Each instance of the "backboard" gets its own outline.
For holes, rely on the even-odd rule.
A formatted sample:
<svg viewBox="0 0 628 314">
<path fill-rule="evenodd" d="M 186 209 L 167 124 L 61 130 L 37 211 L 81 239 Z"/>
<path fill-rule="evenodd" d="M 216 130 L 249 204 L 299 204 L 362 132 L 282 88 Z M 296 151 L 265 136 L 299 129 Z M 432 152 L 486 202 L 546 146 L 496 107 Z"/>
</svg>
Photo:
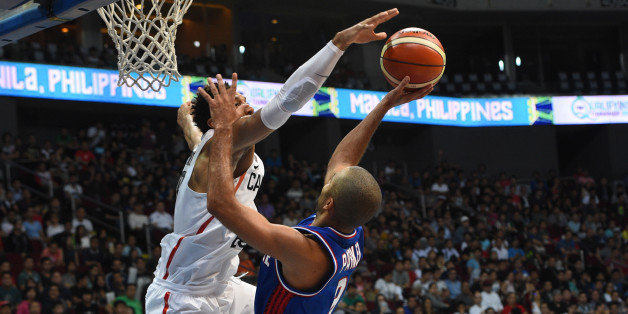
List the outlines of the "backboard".
<svg viewBox="0 0 628 314">
<path fill-rule="evenodd" d="M 77 18 L 101 7 L 119 0 L 8 0 L 2 0 L 0 3 L 0 47 L 7 44 L 13 43 L 22 38 L 42 30 Z"/>
</svg>

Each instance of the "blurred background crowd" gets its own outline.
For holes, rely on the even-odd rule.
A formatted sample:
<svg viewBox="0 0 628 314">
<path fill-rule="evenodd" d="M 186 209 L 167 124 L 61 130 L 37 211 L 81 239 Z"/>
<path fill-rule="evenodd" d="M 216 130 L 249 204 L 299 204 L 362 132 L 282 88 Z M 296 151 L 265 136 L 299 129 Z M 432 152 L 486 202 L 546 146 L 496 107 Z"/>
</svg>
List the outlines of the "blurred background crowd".
<svg viewBox="0 0 628 314">
<path fill-rule="evenodd" d="M 337 312 L 348 313 L 626 313 L 628 309 L 628 230 L 626 226 L 627 195 L 624 181 L 591 177 L 584 168 L 568 177 L 559 177 L 555 172 L 535 173 L 525 180 L 504 172 L 489 172 L 487 164 L 465 171 L 447 161 L 447 154 L 441 154 L 438 163 L 419 169 L 405 168 L 403 160 L 397 159 L 367 167 L 381 184 L 384 197 L 381 212 L 365 226 L 365 252 Z M 144 295 L 160 254 L 159 239 L 172 229 L 175 186 L 189 151 L 182 136 L 172 123 L 145 120 L 135 124 L 98 124 L 85 129 L 52 129 L 46 134 L 3 134 L 1 145 L 2 175 L 4 185 L 0 185 L 1 257 L 0 313 L 142 313 Z M 256 201 L 258 210 L 272 222 L 293 226 L 312 213 L 321 187 L 327 160 L 298 160 L 287 152 L 272 150 L 264 156 L 266 173 Z M 248 246 L 240 255 L 241 263 L 238 271 L 248 282 L 255 283 L 257 267 L 262 256 Z"/>
</svg>

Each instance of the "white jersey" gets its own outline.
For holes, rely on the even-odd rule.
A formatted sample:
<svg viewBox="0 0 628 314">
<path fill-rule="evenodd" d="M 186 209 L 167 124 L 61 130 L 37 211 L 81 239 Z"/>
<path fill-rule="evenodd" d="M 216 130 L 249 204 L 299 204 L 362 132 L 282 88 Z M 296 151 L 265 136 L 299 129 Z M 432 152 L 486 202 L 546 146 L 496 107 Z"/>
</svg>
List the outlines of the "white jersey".
<svg viewBox="0 0 628 314">
<path fill-rule="evenodd" d="M 228 284 L 228 280 L 236 273 L 239 262 L 238 254 L 246 244 L 224 226 L 207 211 L 207 194 L 193 191 L 188 185 L 196 161 L 203 147 L 214 134 L 211 129 L 203 135 L 200 143 L 194 150 L 188 159 L 181 175 L 177 189 L 174 220 L 174 231 L 163 238 L 161 242 L 162 253 L 156 270 L 154 282 L 175 291 L 199 295 L 221 295 Z M 235 193 L 236 198 L 243 204 L 257 211 L 254 200 L 261 184 L 264 173 L 264 166 L 262 161 L 255 153 L 253 162 L 244 174 L 234 179 Z"/>
</svg>

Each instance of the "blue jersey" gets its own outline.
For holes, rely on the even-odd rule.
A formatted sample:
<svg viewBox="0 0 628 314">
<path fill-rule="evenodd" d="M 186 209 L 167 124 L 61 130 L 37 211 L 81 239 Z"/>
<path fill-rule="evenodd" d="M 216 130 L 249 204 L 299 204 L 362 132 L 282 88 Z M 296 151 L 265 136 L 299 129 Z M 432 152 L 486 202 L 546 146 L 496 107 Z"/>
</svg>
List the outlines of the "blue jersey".
<svg viewBox="0 0 628 314">
<path fill-rule="evenodd" d="M 281 263 L 271 256 L 265 256 L 260 266 L 258 282 L 255 300 L 255 313 L 261 314 L 266 313 L 331 313 L 342 298 L 348 283 L 349 277 L 357 266 L 363 255 L 364 237 L 362 228 L 358 227 L 352 234 L 346 235 L 337 231 L 330 227 L 322 227 L 310 226 L 316 215 L 312 215 L 298 224 L 294 228 L 304 234 L 311 234 L 328 252 L 333 263 L 333 272 L 323 286 L 317 291 L 304 292 L 293 288 L 284 280 L 281 269 Z"/>
</svg>

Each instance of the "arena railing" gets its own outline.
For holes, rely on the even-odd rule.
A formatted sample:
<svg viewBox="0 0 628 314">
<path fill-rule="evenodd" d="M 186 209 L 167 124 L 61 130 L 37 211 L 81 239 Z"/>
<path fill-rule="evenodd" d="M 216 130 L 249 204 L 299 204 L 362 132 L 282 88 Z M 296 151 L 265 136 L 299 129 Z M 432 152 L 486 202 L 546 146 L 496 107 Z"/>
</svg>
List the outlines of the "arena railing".
<svg viewBox="0 0 628 314">
<path fill-rule="evenodd" d="M 5 185 L 8 189 L 11 185 L 13 179 L 20 179 L 22 183 L 22 187 L 28 190 L 32 193 L 48 201 L 55 197 L 54 192 L 54 180 L 46 180 L 46 191 L 42 191 L 30 185 L 39 175 L 31 169 L 11 160 L 3 161 L 5 171 L 4 176 Z M 97 225 L 101 226 L 120 235 L 120 241 L 125 242 L 124 219 L 123 210 L 115 208 L 91 197 L 79 194 L 75 194 L 68 197 L 70 201 L 70 205 L 72 212 L 72 218 L 76 217 L 76 212 L 77 206 L 75 197 L 81 198 L 98 206 L 118 216 L 119 228 L 111 225 L 91 215 L 85 215 L 88 219 Z M 26 174 L 32 178 L 30 178 L 19 175 L 21 174 Z"/>
<path fill-rule="evenodd" d="M 26 173 L 31 175 L 35 178 L 39 177 L 39 174 L 31 169 L 10 160 L 4 160 L 5 177 L 5 187 L 9 188 L 15 173 L 14 168 L 18 170 Z M 46 192 L 41 191 L 24 184 L 27 189 L 36 194 L 40 196 L 45 196 L 49 198 L 54 197 L 54 185 L 52 180 L 45 180 L 47 188 Z"/>
<path fill-rule="evenodd" d="M 80 198 L 84 202 L 86 201 L 95 205 L 112 213 L 118 217 L 118 227 L 111 226 L 111 225 L 91 216 L 90 220 L 94 219 L 98 221 L 100 225 L 106 226 L 109 229 L 115 230 L 119 233 L 121 242 L 124 243 L 126 238 L 125 235 L 125 227 L 124 212 L 123 210 L 104 203 L 92 197 L 82 194 L 75 194 L 70 196 L 69 197 L 71 206 L 74 216 L 78 207 L 77 205 L 76 198 Z"/>
</svg>

